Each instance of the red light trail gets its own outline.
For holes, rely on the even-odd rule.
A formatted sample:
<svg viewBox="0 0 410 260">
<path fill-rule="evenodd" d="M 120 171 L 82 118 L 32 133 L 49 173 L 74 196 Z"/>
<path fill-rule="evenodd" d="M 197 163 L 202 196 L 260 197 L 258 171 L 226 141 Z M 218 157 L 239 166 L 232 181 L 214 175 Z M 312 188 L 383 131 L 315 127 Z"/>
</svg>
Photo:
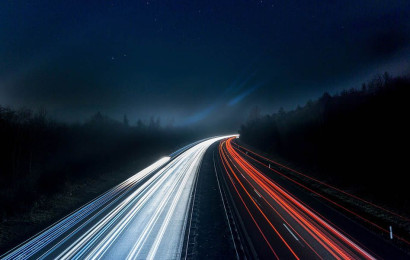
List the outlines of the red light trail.
<svg viewBox="0 0 410 260">
<path fill-rule="evenodd" d="M 232 141 L 234 137 L 220 143 L 219 149 L 220 157 L 233 191 L 242 203 L 257 229 L 272 252 L 273 256 L 277 258 L 284 256 L 292 256 L 297 259 L 306 257 L 306 247 L 309 248 L 309 254 L 317 258 L 354 259 L 360 258 L 365 259 L 374 259 L 373 254 L 344 234 L 330 222 L 310 208 L 288 191 L 277 183 L 266 176 L 249 163 L 236 151 L 232 145 Z M 260 202 L 251 195 L 256 194 L 261 200 Z M 283 221 L 283 227 L 278 222 Z"/>
<path fill-rule="evenodd" d="M 240 148 L 260 158 L 299 175 L 307 178 L 311 180 L 334 190 L 342 193 L 348 196 L 358 200 L 364 203 L 375 207 L 394 216 L 406 221 L 410 221 L 410 219 L 406 217 L 368 201 L 357 196 L 344 191 L 338 188 L 316 179 L 293 169 L 277 162 L 273 160 L 267 158 L 244 147 L 237 144 L 231 147 L 238 151 L 243 155 L 259 164 L 294 183 L 320 197 L 330 203 L 357 217 L 363 221 L 371 225 L 384 233 L 389 234 L 390 231 L 386 228 L 384 228 L 368 219 L 349 209 L 332 200 L 320 193 L 293 179 L 289 176 L 275 169 L 270 167 L 259 160 L 250 156 L 246 153 L 237 148 Z M 396 235 L 395 238 L 409 245 L 410 245 L 410 242 L 402 237 Z"/>
</svg>

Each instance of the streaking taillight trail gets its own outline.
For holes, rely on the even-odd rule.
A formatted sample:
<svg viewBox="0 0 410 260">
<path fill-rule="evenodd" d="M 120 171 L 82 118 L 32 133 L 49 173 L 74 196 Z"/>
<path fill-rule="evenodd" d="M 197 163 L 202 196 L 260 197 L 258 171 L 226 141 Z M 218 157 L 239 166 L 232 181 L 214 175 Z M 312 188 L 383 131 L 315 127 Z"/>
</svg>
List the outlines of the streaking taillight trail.
<svg viewBox="0 0 410 260">
<path fill-rule="evenodd" d="M 295 196 L 277 183 L 270 179 L 250 164 L 233 148 L 232 143 L 233 137 L 225 141 L 221 142 L 219 149 L 221 159 L 229 180 L 234 190 L 262 236 L 275 257 L 278 257 L 275 247 L 266 236 L 267 231 L 259 227 L 268 225 L 280 239 L 287 250 L 297 259 L 299 259 L 300 250 L 286 239 L 278 230 L 281 226 L 273 224 L 274 217 L 284 221 L 284 225 L 287 229 L 296 238 L 309 248 L 313 254 L 320 258 L 326 258 L 330 256 L 337 259 L 355 259 L 359 258 L 368 259 L 375 259 L 375 256 L 343 234 L 335 227 L 313 211 Z M 267 207 L 260 205 L 252 195 L 254 191 L 263 201 Z M 257 210 L 249 210 L 253 208 Z M 255 219 L 260 219 L 259 222 Z"/>
</svg>

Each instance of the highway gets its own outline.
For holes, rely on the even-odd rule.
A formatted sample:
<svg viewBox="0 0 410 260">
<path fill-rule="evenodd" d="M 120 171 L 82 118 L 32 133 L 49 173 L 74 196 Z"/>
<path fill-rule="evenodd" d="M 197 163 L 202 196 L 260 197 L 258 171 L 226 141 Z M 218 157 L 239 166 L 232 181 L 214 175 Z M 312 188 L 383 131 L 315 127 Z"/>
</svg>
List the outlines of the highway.
<svg viewBox="0 0 410 260">
<path fill-rule="evenodd" d="M 204 139 L 182 148 L 167 157 L 162 158 L 105 193 L 11 250 L 0 257 L 2 259 L 195 259 L 222 258 L 243 259 L 407 259 L 408 255 L 337 208 L 337 202 L 331 208 L 319 194 L 303 191 L 303 185 L 281 173 L 285 166 L 281 165 L 275 169 L 273 162 L 235 143 L 236 135 Z"/>
<path fill-rule="evenodd" d="M 182 149 L 168 157 L 164 157 L 120 184 L 23 243 L 3 255 L 2 259 L 132 259 L 180 259 L 183 246 L 185 230 L 189 219 L 189 207 L 195 181 L 205 152 L 211 144 L 227 137 L 217 137 L 200 141 Z"/>
<path fill-rule="evenodd" d="M 252 249 L 253 254 L 250 258 L 273 259 L 407 259 L 408 255 L 386 241 L 382 237 L 377 235 L 342 213 L 327 205 L 310 194 L 303 191 L 290 179 L 283 178 L 278 170 L 271 169 L 271 165 L 264 167 L 257 167 L 254 162 L 247 157 L 248 151 L 233 143 L 235 138 L 231 138 L 222 142 L 218 148 L 222 171 L 222 176 L 225 181 L 227 189 L 231 196 L 231 202 L 235 206 L 244 230 L 244 239 Z"/>
</svg>

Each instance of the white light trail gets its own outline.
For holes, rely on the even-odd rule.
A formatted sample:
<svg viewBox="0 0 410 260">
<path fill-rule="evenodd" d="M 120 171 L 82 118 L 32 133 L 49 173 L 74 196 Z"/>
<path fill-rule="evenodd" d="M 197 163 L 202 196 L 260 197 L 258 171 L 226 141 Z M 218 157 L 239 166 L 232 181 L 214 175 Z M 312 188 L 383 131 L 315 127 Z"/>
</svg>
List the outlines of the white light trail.
<svg viewBox="0 0 410 260">
<path fill-rule="evenodd" d="M 180 258 L 188 215 L 190 198 L 193 192 L 193 186 L 206 150 L 215 142 L 228 137 L 228 136 L 206 139 L 179 150 L 172 158 L 164 157 L 68 216 L 5 255 L 3 259 L 23 259 L 31 257 L 42 258 L 69 259 L 99 259 L 103 258 L 152 259 L 167 259 Z"/>
</svg>

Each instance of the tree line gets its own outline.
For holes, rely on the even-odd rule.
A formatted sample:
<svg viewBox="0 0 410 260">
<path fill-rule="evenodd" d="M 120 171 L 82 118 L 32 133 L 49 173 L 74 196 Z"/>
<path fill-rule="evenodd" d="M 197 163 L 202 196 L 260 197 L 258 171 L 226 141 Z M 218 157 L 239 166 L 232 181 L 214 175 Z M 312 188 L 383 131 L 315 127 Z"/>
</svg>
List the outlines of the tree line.
<svg viewBox="0 0 410 260">
<path fill-rule="evenodd" d="M 46 196 L 57 192 L 67 183 L 97 174 L 107 166 L 112 163 L 126 162 L 147 154 L 164 156 L 178 149 L 182 145 L 199 138 L 193 131 L 169 126 L 162 127 L 159 120 L 152 118 L 149 123 L 144 123 L 140 119 L 136 125 L 130 125 L 128 119 L 125 115 L 122 122 L 118 121 L 100 113 L 97 113 L 83 123 L 68 124 L 57 121 L 49 117 L 44 109 L 37 111 L 26 109 L 15 110 L 7 107 L 0 106 L 0 219 L 15 214 L 23 212 L 42 196 Z"/>
<path fill-rule="evenodd" d="M 392 77 L 386 73 L 376 77 L 358 88 L 352 88 L 333 95 L 325 93 L 315 101 L 308 101 L 304 106 L 288 111 L 281 109 L 273 114 L 261 116 L 257 108 L 252 110 L 249 120 L 240 127 L 240 137 L 243 142 L 267 153 L 274 154 L 309 170 L 319 178 L 338 185 L 362 195 L 370 199 L 384 202 L 409 213 L 409 203 L 407 175 L 407 142 L 410 131 L 408 122 L 409 118 L 408 109 L 410 81 L 409 77 Z"/>
</svg>

